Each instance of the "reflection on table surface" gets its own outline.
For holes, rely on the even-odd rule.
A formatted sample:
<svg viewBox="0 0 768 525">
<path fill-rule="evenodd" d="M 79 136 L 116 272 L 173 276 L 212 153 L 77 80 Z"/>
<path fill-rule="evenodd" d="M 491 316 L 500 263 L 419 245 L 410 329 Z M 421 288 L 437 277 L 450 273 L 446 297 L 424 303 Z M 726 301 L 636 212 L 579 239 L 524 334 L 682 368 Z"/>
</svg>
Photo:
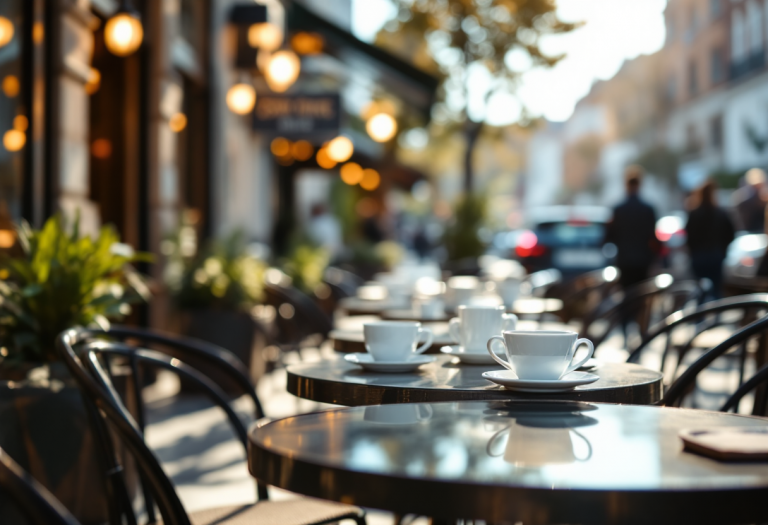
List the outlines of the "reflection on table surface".
<svg viewBox="0 0 768 525">
<path fill-rule="evenodd" d="M 269 424 L 252 432 L 251 439 L 281 455 L 288 455 L 297 461 L 319 464 L 357 472 L 450 481 L 556 489 L 654 490 L 768 487 L 768 467 L 764 464 L 725 464 L 684 452 L 678 433 L 682 429 L 727 426 L 766 427 L 768 421 L 729 414 L 653 407 L 560 402 L 497 401 L 394 405 L 385 407 L 360 407 L 294 417 Z"/>
</svg>

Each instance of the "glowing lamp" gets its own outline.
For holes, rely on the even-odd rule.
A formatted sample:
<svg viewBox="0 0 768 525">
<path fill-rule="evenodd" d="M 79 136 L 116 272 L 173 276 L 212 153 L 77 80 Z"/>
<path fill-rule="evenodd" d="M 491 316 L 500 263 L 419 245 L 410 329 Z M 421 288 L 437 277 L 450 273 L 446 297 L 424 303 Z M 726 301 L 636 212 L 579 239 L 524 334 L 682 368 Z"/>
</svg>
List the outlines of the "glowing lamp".
<svg viewBox="0 0 768 525">
<path fill-rule="evenodd" d="M 283 34 L 280 28 L 272 23 L 265 22 L 263 23 L 257 23 L 250 26 L 248 32 L 248 42 L 251 47 L 265 50 L 270 52 L 278 49 L 282 44 L 283 38 Z"/>
<path fill-rule="evenodd" d="M 169 127 L 173 132 L 178 133 L 185 129 L 187 125 L 188 120 L 185 114 L 180 112 L 172 115 L 169 120 Z"/>
<path fill-rule="evenodd" d="M 0 16 L 0 48 L 6 45 L 12 40 L 14 33 L 14 25 L 8 18 Z"/>
<path fill-rule="evenodd" d="M 24 115 L 17 115 L 13 120 L 13 128 L 19 131 L 24 132 L 28 129 L 29 122 L 27 117 Z"/>
<path fill-rule="evenodd" d="M 20 83 L 18 77 L 12 75 L 8 75 L 3 78 L 2 85 L 2 89 L 5 95 L 10 98 L 13 98 L 18 95 L 20 88 Z"/>
<path fill-rule="evenodd" d="M 255 89 L 251 85 L 243 83 L 237 83 L 228 90 L 226 97 L 226 103 L 230 110 L 236 114 L 243 115 L 250 113 L 255 105 L 256 99 L 256 94 Z"/>
<path fill-rule="evenodd" d="M 143 40 L 143 29 L 138 12 L 131 8 L 127 1 L 124 1 L 117 13 L 108 20 L 104 29 L 104 34 L 105 44 L 107 48 L 112 54 L 122 57 L 128 56 L 135 52 L 140 46 Z"/>
<path fill-rule="evenodd" d="M 316 33 L 300 32 L 292 36 L 290 43 L 293 50 L 302 55 L 311 55 L 320 53 L 324 46 L 324 42 L 323 37 Z"/>
<path fill-rule="evenodd" d="M 14 245 L 16 236 L 14 231 L 9 229 L 0 229 L 0 248 L 5 249 L 10 248 Z"/>
<path fill-rule="evenodd" d="M 392 139 L 395 135 L 397 131 L 397 122 L 392 116 L 386 113 L 379 113 L 369 118 L 366 124 L 366 131 L 373 140 L 377 142 L 386 142 Z"/>
<path fill-rule="evenodd" d="M 291 145 L 291 155 L 296 159 L 300 161 L 305 161 L 311 158 L 314 152 L 312 144 L 305 140 L 300 140 Z"/>
<path fill-rule="evenodd" d="M 328 153 L 327 148 L 323 148 L 319 149 L 316 155 L 316 160 L 319 166 L 324 169 L 331 169 L 336 166 L 337 162 L 330 157 Z"/>
<path fill-rule="evenodd" d="M 363 170 L 359 164 L 353 162 L 349 162 L 341 166 L 340 171 L 340 176 L 343 182 L 349 185 L 355 185 L 359 183 L 363 178 L 364 174 Z"/>
<path fill-rule="evenodd" d="M 300 71 L 300 59 L 293 51 L 287 50 L 281 50 L 271 55 L 266 67 L 265 76 L 267 83 L 272 91 L 279 92 L 284 92 L 297 81 Z"/>
<path fill-rule="evenodd" d="M 329 157 L 334 161 L 338 163 L 347 161 L 352 155 L 354 151 L 354 147 L 352 141 L 348 138 L 344 136 L 338 136 L 329 142 L 327 146 L 327 152 Z"/>
<path fill-rule="evenodd" d="M 270 147 L 271 151 L 275 156 L 280 157 L 285 157 L 290 155 L 291 149 L 291 143 L 286 139 L 282 137 L 276 137 L 271 143 Z"/>
</svg>

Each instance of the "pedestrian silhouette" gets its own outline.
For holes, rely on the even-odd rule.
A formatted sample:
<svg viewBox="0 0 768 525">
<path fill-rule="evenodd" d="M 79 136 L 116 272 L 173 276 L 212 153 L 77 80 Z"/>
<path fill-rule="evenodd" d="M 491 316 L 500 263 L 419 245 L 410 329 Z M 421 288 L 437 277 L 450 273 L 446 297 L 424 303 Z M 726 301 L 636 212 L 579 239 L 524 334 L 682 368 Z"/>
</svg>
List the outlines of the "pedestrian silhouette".
<svg viewBox="0 0 768 525">
<path fill-rule="evenodd" d="M 687 244 L 690 256 L 692 270 L 697 279 L 707 278 L 712 282 L 711 299 L 717 299 L 722 297 L 722 269 L 728 246 L 733 240 L 735 236 L 734 226 L 727 212 L 716 205 L 715 195 L 717 187 L 713 181 L 707 181 L 697 192 L 698 205 L 690 212 L 686 226 Z"/>
<path fill-rule="evenodd" d="M 762 169 L 756 168 L 752 168 L 745 173 L 744 183 L 733 195 L 733 205 L 737 212 L 738 224 L 739 229 L 754 233 L 762 233 L 764 229 L 764 212 L 766 205 L 766 174 Z"/>
</svg>

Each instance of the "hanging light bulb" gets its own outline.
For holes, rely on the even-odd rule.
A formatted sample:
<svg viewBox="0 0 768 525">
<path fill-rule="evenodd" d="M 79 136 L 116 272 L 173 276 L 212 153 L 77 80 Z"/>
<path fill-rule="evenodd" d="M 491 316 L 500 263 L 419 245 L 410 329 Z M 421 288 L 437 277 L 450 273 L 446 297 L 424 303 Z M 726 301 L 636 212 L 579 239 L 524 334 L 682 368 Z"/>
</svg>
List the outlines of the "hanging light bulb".
<svg viewBox="0 0 768 525">
<path fill-rule="evenodd" d="M 287 50 L 281 50 L 271 55 L 266 68 L 265 75 L 266 81 L 272 91 L 279 92 L 284 92 L 297 81 L 300 71 L 300 59 L 293 51 Z"/>
<path fill-rule="evenodd" d="M 22 149 L 26 142 L 26 137 L 25 133 L 16 129 L 9 129 L 3 136 L 3 144 L 6 149 L 10 152 L 16 152 Z"/>
<path fill-rule="evenodd" d="M 277 25 L 267 22 L 263 23 L 257 23 L 250 26 L 248 32 L 248 42 L 251 47 L 272 52 L 279 49 L 283 41 L 283 32 Z"/>
<path fill-rule="evenodd" d="M 326 148 L 328 156 L 335 162 L 339 163 L 347 161 L 352 155 L 354 151 L 354 147 L 352 141 L 348 138 L 344 136 L 338 136 L 329 142 Z"/>
<path fill-rule="evenodd" d="M 239 83 L 232 86 L 228 91 L 226 97 L 226 103 L 230 110 L 236 114 L 243 115 L 250 113 L 254 106 L 256 101 L 256 94 L 255 89 L 251 85 L 244 83 Z"/>
<path fill-rule="evenodd" d="M 114 55 L 123 57 L 128 56 L 135 52 L 140 46 L 143 40 L 143 29 L 138 12 L 132 8 L 127 0 L 123 0 L 120 7 L 115 15 L 108 20 L 105 26 L 104 33 L 105 43 L 108 50 Z"/>
<path fill-rule="evenodd" d="M 397 122 L 392 116 L 386 113 L 379 113 L 373 116 L 366 122 L 366 130 L 371 138 L 375 141 L 382 143 L 391 140 L 397 132 Z"/>
<path fill-rule="evenodd" d="M 0 16 L 0 48 L 6 45 L 12 40 L 14 33 L 14 26 L 12 22 L 7 17 Z"/>
</svg>

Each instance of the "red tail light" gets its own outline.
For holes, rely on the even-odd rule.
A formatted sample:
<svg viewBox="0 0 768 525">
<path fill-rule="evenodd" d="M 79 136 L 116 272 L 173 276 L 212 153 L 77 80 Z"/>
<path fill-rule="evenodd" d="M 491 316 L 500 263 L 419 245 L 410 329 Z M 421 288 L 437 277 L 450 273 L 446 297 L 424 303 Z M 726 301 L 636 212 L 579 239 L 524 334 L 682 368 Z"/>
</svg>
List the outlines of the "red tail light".
<svg viewBox="0 0 768 525">
<path fill-rule="evenodd" d="M 542 245 L 538 244 L 538 238 L 534 232 L 527 230 L 520 233 L 518 237 L 515 249 L 516 254 L 520 257 L 524 257 L 539 256 L 545 254 L 546 248 Z"/>
</svg>

